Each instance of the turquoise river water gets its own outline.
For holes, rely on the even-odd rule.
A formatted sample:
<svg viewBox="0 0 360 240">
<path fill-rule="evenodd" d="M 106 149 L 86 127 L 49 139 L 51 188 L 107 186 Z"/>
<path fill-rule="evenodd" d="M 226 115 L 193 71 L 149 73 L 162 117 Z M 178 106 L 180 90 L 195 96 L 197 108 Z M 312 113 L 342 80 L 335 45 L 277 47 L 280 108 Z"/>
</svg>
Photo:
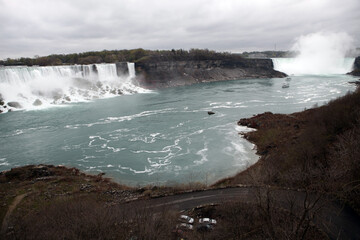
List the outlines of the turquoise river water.
<svg viewBox="0 0 360 240">
<path fill-rule="evenodd" d="M 257 161 L 258 157 L 255 153 L 254 145 L 245 140 L 237 133 L 251 130 L 237 125 L 239 119 L 267 111 L 278 113 L 290 113 L 310 108 L 316 104 L 321 105 L 330 100 L 354 90 L 355 86 L 348 84 L 355 78 L 345 75 L 337 74 L 335 75 L 312 75 L 292 76 L 288 88 L 281 88 L 286 79 L 253 79 L 206 83 L 189 86 L 177 87 L 153 91 L 143 91 L 133 94 L 107 97 L 79 102 L 60 104 L 44 108 L 16 111 L 0 114 L 0 171 L 27 164 L 50 164 L 72 166 L 90 173 L 104 172 L 118 182 L 133 185 L 186 183 L 192 181 L 199 181 L 209 184 L 224 177 L 232 175 L 246 168 Z M 208 115 L 206 111 L 214 111 L 215 115 Z"/>
</svg>

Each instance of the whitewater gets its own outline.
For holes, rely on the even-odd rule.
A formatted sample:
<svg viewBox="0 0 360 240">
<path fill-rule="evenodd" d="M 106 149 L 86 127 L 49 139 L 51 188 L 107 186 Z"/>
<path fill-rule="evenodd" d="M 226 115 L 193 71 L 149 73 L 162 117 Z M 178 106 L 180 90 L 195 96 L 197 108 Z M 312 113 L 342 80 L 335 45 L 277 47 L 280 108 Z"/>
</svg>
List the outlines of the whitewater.
<svg viewBox="0 0 360 240">
<path fill-rule="evenodd" d="M 354 58 L 344 58 L 340 57 L 334 58 L 328 58 L 321 56 L 319 57 L 314 56 L 310 57 L 285 58 L 273 58 L 274 69 L 283 72 L 287 73 L 289 75 L 339 75 L 344 74 L 351 71 L 354 62 Z"/>
<path fill-rule="evenodd" d="M 5 108 L 0 106 L 0 111 L 7 112 L 9 109 L 14 110 L 23 109 L 27 110 L 40 109 L 57 106 L 63 106 L 67 103 L 90 101 L 96 99 L 136 93 L 143 93 L 148 91 L 133 84 L 133 79 L 135 76 L 134 63 L 125 63 L 127 68 L 123 72 L 118 70 L 118 65 L 114 64 L 69 65 L 67 66 L 48 66 L 44 67 L 34 66 L 29 67 L 25 66 L 5 67 L 0 67 L 0 91 L 1 97 L 5 102 L 16 103 L 21 107 L 11 108 L 11 104 Z"/>
</svg>

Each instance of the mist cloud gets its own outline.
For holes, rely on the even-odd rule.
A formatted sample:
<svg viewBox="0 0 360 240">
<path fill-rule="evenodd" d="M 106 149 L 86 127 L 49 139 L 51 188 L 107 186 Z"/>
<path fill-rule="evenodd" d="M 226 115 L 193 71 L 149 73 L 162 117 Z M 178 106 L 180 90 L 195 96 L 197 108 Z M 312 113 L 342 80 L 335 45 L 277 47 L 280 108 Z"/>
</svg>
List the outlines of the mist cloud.
<svg viewBox="0 0 360 240">
<path fill-rule="evenodd" d="M 289 50 L 298 36 L 320 31 L 333 32 L 346 32 L 354 38 L 354 44 L 359 47 L 359 30 L 360 16 L 358 12 L 360 5 L 359 0 L 324 0 L 312 1 L 302 0 L 298 1 L 286 0 L 248 0 L 244 1 L 230 0 L 226 1 L 200 0 L 167 1 L 163 0 L 154 1 L 146 0 L 120 1 L 102 0 L 65 0 L 59 1 L 35 0 L 30 1 L 14 0 L 0 0 L 0 58 L 41 55 L 47 55 L 53 53 L 65 53 L 95 50 L 136 48 L 141 47 L 146 49 L 197 48 L 208 48 L 222 51 L 267 50 L 273 50 L 276 43 L 277 49 Z"/>
</svg>

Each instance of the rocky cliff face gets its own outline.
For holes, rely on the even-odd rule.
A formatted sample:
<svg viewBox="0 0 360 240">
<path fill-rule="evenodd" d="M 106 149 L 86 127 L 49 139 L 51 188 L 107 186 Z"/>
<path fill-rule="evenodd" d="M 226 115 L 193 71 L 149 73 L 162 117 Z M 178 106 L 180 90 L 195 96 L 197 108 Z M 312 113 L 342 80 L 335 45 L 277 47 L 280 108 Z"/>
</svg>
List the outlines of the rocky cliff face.
<svg viewBox="0 0 360 240">
<path fill-rule="evenodd" d="M 270 59 L 251 59 L 237 58 L 239 59 L 205 60 L 175 61 L 155 61 L 139 62 L 135 64 L 137 78 L 141 86 L 149 88 L 158 88 L 176 86 L 186 85 L 203 82 L 230 80 L 250 78 L 265 78 L 284 77 L 287 75 L 285 74 L 274 70 L 272 60 Z"/>
<path fill-rule="evenodd" d="M 129 74 L 129 72 L 127 62 L 116 62 L 115 65 L 116 65 L 117 75 L 120 76 L 124 76 Z"/>
<path fill-rule="evenodd" d="M 353 71 L 348 74 L 350 74 L 356 76 L 360 76 L 360 56 L 358 56 L 355 60 L 354 62 Z"/>
</svg>

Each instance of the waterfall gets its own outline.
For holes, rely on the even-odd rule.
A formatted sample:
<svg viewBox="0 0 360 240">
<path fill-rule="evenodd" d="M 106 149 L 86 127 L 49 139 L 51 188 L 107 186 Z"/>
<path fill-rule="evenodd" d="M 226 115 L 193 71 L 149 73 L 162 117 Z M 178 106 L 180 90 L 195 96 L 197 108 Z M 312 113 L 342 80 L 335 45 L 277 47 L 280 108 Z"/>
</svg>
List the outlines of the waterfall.
<svg viewBox="0 0 360 240">
<path fill-rule="evenodd" d="M 94 99 L 108 97 L 125 94 L 131 94 L 139 92 L 146 92 L 146 90 L 136 86 L 131 82 L 135 76 L 134 63 L 127 63 L 128 69 L 128 73 L 118 73 L 115 64 L 67 65 L 69 66 L 48 66 L 44 67 L 34 66 L 30 67 L 24 66 L 4 67 L 0 67 L 0 104 L 6 104 L 0 106 L 0 111 L 5 112 L 13 105 L 11 102 L 15 102 L 24 109 L 44 108 L 57 104 L 62 104 L 72 102 L 88 101 Z"/>
<path fill-rule="evenodd" d="M 129 77 L 132 79 L 133 78 L 135 78 L 135 64 L 133 63 L 128 62 L 127 64 L 129 73 Z"/>
<path fill-rule="evenodd" d="M 288 74 L 301 75 L 322 75 L 345 74 L 351 71 L 355 59 L 345 57 L 347 52 L 352 49 L 352 44 L 353 40 L 351 36 L 344 32 L 316 32 L 298 37 L 291 49 L 299 54 L 294 58 L 289 58 L 273 59 L 274 65 L 274 69 Z"/>
<path fill-rule="evenodd" d="M 96 67 L 99 79 L 118 79 L 117 72 L 115 64 L 97 64 L 95 65 Z"/>
<path fill-rule="evenodd" d="M 354 63 L 355 58 L 318 58 L 314 56 L 313 58 L 304 58 L 300 57 L 296 58 L 273 58 L 272 60 L 274 65 L 274 69 L 285 73 L 289 75 L 322 75 L 341 74 L 345 74 L 351 71 Z"/>
</svg>

